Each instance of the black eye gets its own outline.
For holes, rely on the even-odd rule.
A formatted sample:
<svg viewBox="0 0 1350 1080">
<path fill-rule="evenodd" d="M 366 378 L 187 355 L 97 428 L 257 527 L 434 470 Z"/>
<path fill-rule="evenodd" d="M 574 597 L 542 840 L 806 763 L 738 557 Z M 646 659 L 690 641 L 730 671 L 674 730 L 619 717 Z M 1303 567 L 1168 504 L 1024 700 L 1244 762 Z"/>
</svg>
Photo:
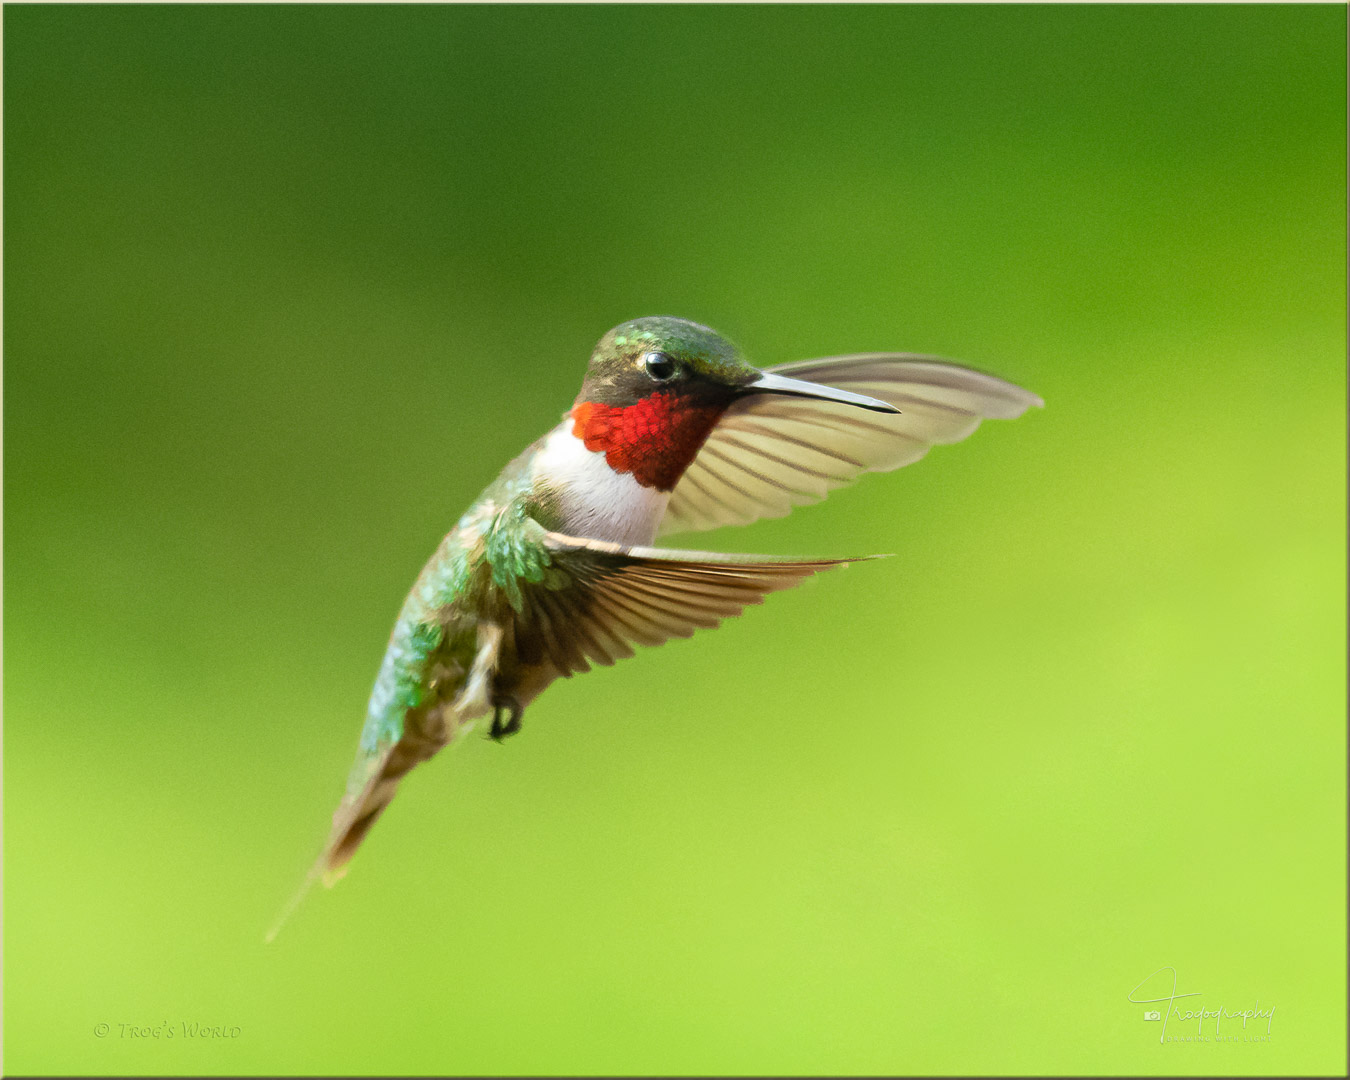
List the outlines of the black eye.
<svg viewBox="0 0 1350 1080">
<path fill-rule="evenodd" d="M 667 354 L 660 352 L 649 352 L 643 356 L 641 363 L 648 375 L 655 380 L 661 382 L 670 380 L 677 374 L 678 368 L 676 362 Z"/>
</svg>

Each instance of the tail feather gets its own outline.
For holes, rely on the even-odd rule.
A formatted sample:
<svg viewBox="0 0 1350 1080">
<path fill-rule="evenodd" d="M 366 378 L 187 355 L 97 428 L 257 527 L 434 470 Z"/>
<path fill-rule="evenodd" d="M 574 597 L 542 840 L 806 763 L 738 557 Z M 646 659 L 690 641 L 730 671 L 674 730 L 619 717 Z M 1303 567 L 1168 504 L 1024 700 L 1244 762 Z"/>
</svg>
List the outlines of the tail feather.
<svg viewBox="0 0 1350 1080">
<path fill-rule="evenodd" d="M 325 848 L 291 901 L 285 907 L 264 940 L 271 942 L 317 879 L 330 888 L 340 877 L 372 826 L 393 799 L 403 777 L 418 764 L 431 758 L 458 734 L 471 728 L 475 719 L 491 711 L 491 675 L 496 669 L 504 633 L 500 623 L 480 622 L 477 628 L 477 654 L 459 693 L 448 703 L 443 696 L 439 704 L 401 716 L 398 739 L 375 752 L 362 748 L 348 782 L 347 793 L 334 814 L 333 823 Z M 382 724 L 376 721 L 374 731 L 382 731 Z M 372 718 L 368 718 L 366 732 L 371 731 Z"/>
<path fill-rule="evenodd" d="M 368 779 L 355 793 L 344 798 L 334 814 L 332 830 L 323 851 L 292 898 L 285 906 L 264 939 L 269 944 L 274 938 L 317 880 L 330 888 L 344 876 L 348 864 L 372 826 L 393 799 L 403 776 L 425 758 L 405 739 L 367 762 Z"/>
<path fill-rule="evenodd" d="M 413 752 L 406 741 L 393 746 L 378 759 L 369 779 L 356 797 L 344 799 L 334 814 L 332 830 L 327 845 L 317 864 L 317 870 L 329 888 L 345 874 L 346 867 L 369 830 L 396 795 L 400 781 L 416 764 L 425 759 L 424 755 Z"/>
</svg>

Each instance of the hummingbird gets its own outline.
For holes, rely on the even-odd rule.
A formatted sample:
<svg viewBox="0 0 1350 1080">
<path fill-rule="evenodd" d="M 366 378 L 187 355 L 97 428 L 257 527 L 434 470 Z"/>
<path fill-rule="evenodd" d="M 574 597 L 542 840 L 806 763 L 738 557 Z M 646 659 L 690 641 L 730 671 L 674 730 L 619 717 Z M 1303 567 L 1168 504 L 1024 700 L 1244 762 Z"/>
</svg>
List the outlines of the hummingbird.
<svg viewBox="0 0 1350 1080">
<path fill-rule="evenodd" d="M 986 418 L 1015 418 L 1042 399 L 1000 378 L 928 356 L 898 353 L 859 353 L 756 369 L 730 341 L 706 326 L 675 317 L 646 317 L 623 323 L 602 336 L 591 356 L 578 396 L 559 424 L 516 457 L 461 517 L 420 573 L 398 615 L 370 697 L 356 757 L 325 848 L 307 880 L 337 881 L 408 772 L 489 716 L 488 736 L 499 742 L 520 731 L 525 709 L 554 681 L 633 655 L 634 645 L 655 646 L 719 624 L 771 593 L 858 558 L 796 558 L 724 554 L 653 547 L 656 537 L 780 517 L 869 471 L 887 472 L 920 459 L 931 446 L 963 440 Z"/>
</svg>

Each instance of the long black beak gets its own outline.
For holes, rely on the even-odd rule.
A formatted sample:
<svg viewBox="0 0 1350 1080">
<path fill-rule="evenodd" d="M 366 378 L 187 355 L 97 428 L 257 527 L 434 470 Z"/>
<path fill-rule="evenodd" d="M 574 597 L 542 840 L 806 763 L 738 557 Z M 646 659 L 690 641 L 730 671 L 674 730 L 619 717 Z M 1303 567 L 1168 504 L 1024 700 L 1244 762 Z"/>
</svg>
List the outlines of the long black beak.
<svg viewBox="0 0 1350 1080">
<path fill-rule="evenodd" d="M 754 382 L 745 385 L 741 391 L 745 393 L 771 393 L 836 402 L 878 412 L 897 414 L 899 409 L 879 399 L 811 382 L 763 372 Z"/>
</svg>

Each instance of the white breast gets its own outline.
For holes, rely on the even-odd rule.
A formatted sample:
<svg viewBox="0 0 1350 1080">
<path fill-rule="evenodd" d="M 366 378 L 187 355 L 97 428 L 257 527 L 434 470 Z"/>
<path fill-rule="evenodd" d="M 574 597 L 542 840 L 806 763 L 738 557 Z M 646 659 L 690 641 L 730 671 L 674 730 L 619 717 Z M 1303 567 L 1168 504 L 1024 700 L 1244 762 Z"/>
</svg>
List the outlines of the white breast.
<svg viewBox="0 0 1350 1080">
<path fill-rule="evenodd" d="M 630 545 L 651 545 L 671 494 L 644 487 L 629 474 L 615 472 L 608 464 L 603 453 L 591 451 L 572 432 L 572 420 L 568 418 L 548 435 L 535 466 L 548 478 L 559 494 L 564 523 L 562 531 L 574 536 L 599 539 Z"/>
</svg>

